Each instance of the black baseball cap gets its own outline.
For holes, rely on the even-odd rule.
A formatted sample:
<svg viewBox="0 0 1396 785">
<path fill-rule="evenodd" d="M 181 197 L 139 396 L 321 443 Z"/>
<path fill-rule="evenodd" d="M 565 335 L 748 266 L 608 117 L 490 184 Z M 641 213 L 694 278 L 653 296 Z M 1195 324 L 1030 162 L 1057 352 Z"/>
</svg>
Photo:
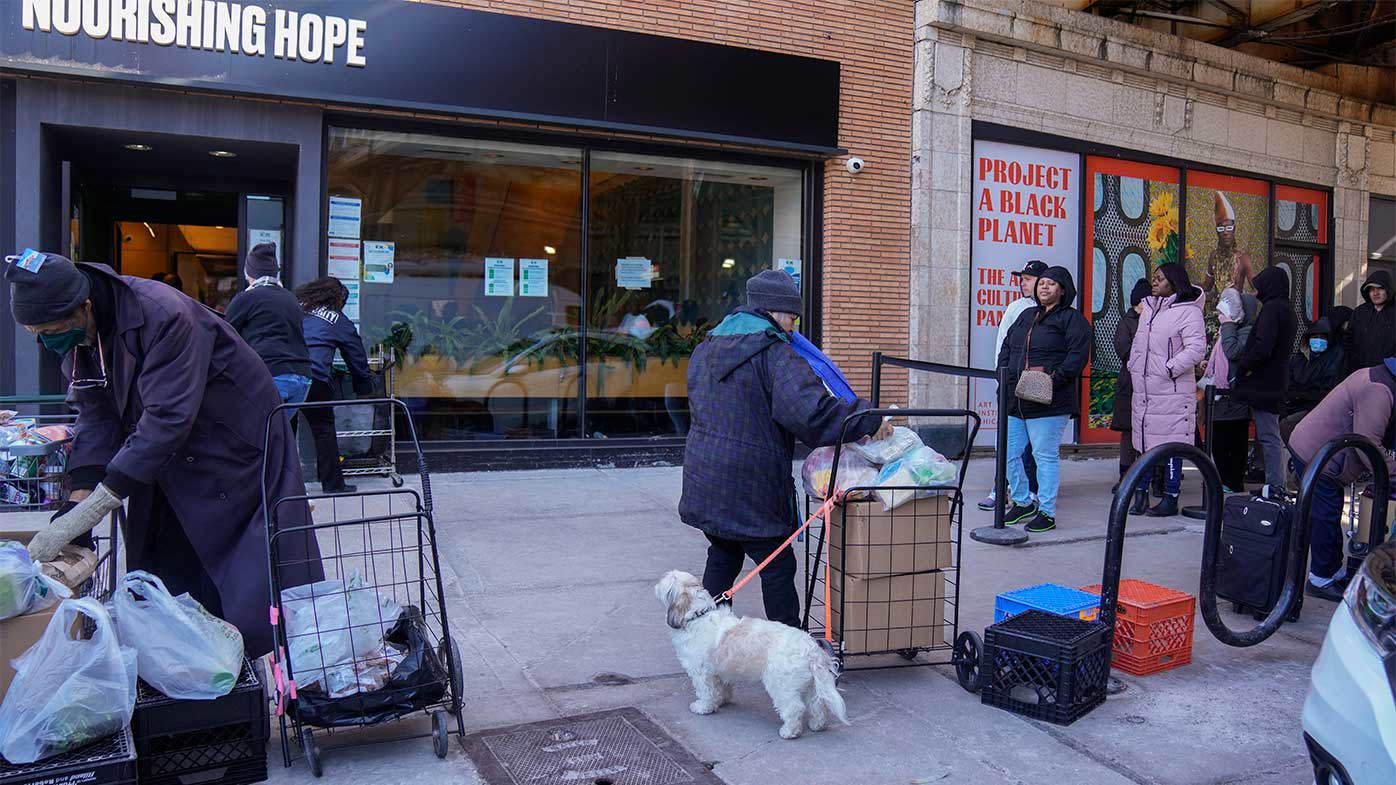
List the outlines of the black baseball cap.
<svg viewBox="0 0 1396 785">
<path fill-rule="evenodd" d="M 1021 276 L 1026 275 L 1034 277 L 1041 277 L 1048 269 L 1048 265 L 1041 261 L 1037 260 L 1031 260 L 1026 263 L 1022 270 L 1012 272 L 1011 274 L 1015 276 Z"/>
</svg>

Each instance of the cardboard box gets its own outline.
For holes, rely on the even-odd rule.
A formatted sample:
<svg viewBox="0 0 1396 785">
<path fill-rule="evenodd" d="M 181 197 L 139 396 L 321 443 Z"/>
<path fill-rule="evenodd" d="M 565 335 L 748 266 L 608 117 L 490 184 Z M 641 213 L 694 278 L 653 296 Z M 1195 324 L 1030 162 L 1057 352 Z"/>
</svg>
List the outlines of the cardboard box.
<svg viewBox="0 0 1396 785">
<path fill-rule="evenodd" d="M 850 504 L 836 509 L 830 515 L 827 546 L 830 566 L 852 577 L 862 578 L 903 575 L 941 569 L 952 565 L 954 556 L 950 495 L 941 495 L 914 501 L 888 511 L 875 501 Z M 843 541 L 842 528 L 847 526 L 847 541 Z"/>
<path fill-rule="evenodd" d="M 0 701 L 2 701 L 16 674 L 10 663 L 34 645 L 43 634 L 59 605 L 55 604 L 40 611 L 0 621 Z M 34 535 L 34 531 L 0 531 L 0 540 L 14 540 L 26 545 Z M 71 634 L 76 637 L 81 632 L 81 619 L 76 619 Z M 94 555 L 91 561 L 94 568 L 96 564 Z M 91 569 L 86 574 L 91 576 Z"/>
<path fill-rule="evenodd" d="M 895 577 L 859 578 L 833 571 L 831 591 L 831 627 L 835 641 L 842 641 L 845 654 L 859 654 L 944 645 L 945 641 L 946 579 L 944 573 L 928 573 Z"/>
</svg>

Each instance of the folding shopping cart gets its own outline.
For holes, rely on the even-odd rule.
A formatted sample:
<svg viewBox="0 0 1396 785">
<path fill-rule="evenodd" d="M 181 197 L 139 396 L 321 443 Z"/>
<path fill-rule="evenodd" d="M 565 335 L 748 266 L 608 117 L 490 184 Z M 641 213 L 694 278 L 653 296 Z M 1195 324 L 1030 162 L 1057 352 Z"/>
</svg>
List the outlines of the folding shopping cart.
<svg viewBox="0 0 1396 785">
<path fill-rule="evenodd" d="M 262 483 L 267 518 L 273 622 L 276 637 L 270 679 L 285 765 L 291 766 L 293 747 L 300 751 L 316 777 L 323 773 L 316 731 L 345 737 L 342 747 L 431 736 L 437 757 L 446 757 L 450 735 L 463 735 L 461 656 L 450 632 L 439 565 L 437 537 L 433 519 L 430 479 L 414 426 L 404 417 L 418 465 L 420 488 L 401 488 L 268 499 L 266 471 Z M 304 552 L 304 542 L 297 548 L 295 537 L 317 542 L 326 579 L 304 586 L 283 586 L 281 572 L 301 570 L 307 565 L 286 554 Z M 431 719 L 430 732 L 405 732 L 386 739 L 380 734 L 341 733 L 347 729 L 396 723 L 416 715 Z M 269 416 L 284 416 L 280 411 L 316 407 L 362 406 L 387 407 L 390 416 L 408 411 L 399 399 L 382 398 L 343 402 L 286 404 Z M 293 507 L 313 503 L 313 522 L 302 525 L 282 525 Z"/>
</svg>

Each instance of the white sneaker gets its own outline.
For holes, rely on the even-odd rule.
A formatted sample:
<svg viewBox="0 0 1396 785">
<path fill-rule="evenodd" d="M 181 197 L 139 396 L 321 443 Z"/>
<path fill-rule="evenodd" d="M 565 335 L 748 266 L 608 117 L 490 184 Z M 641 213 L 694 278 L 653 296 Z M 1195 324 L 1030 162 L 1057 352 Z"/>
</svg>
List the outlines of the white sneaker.
<svg viewBox="0 0 1396 785">
<path fill-rule="evenodd" d="M 980 510 L 989 511 L 993 511 L 996 501 L 996 496 L 995 492 L 991 490 L 977 505 Z"/>
</svg>

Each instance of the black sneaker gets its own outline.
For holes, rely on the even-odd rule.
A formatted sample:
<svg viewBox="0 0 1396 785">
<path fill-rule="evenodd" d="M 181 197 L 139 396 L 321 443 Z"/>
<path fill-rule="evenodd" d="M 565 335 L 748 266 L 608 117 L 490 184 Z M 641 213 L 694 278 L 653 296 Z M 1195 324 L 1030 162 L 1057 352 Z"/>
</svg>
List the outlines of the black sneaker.
<svg viewBox="0 0 1396 785">
<path fill-rule="evenodd" d="M 1005 525 L 1013 525 L 1028 519 L 1037 513 L 1037 507 L 1030 505 L 1019 505 L 1015 503 L 1005 512 L 1004 519 Z"/>
<path fill-rule="evenodd" d="M 1339 580 L 1322 587 L 1318 586 L 1311 582 L 1306 580 L 1306 585 L 1305 592 L 1308 596 L 1336 603 L 1343 602 L 1344 588 Z"/>
<path fill-rule="evenodd" d="M 1036 516 L 1025 525 L 1025 530 L 1030 533 L 1043 533 L 1056 529 L 1055 517 L 1039 511 Z"/>
<path fill-rule="evenodd" d="M 1136 491 L 1128 514 L 1137 516 L 1145 514 L 1148 508 L 1149 496 L 1147 491 Z"/>
<path fill-rule="evenodd" d="M 1171 517 L 1177 515 L 1179 510 L 1179 501 L 1177 496 L 1165 495 L 1158 504 L 1148 510 L 1146 514 L 1150 517 Z"/>
</svg>

